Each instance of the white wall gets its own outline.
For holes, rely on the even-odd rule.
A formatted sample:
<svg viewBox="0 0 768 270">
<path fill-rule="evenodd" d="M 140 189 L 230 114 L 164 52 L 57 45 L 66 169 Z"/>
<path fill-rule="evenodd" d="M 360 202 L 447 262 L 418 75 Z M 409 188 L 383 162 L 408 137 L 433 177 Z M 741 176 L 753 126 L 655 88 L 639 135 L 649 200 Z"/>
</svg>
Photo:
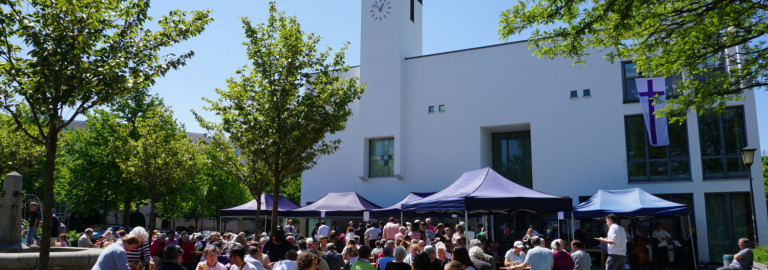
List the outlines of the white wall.
<svg viewBox="0 0 768 270">
<path fill-rule="evenodd" d="M 403 89 L 389 89 L 402 92 L 401 105 L 390 99 L 365 99 L 353 104 L 354 116 L 350 118 L 347 130 L 336 135 L 343 140 L 341 148 L 333 155 L 321 157 L 317 166 L 302 175 L 302 204 L 319 199 L 329 192 L 355 191 L 383 207 L 401 200 L 408 192 L 438 191 L 451 183 L 465 171 L 490 166 L 490 133 L 529 129 L 531 134 L 533 189 L 560 196 L 570 196 L 577 203 L 578 196 L 592 195 L 599 189 L 616 189 L 639 187 L 651 193 L 694 193 L 694 204 L 701 258 L 708 258 L 704 194 L 711 192 L 737 192 L 749 191 L 745 180 L 703 181 L 697 118 L 694 112 L 689 113 L 687 124 L 692 181 L 628 184 L 624 115 L 641 114 L 639 103 L 623 104 L 621 65 L 605 62 L 598 51 L 588 57 L 586 66 L 573 66 L 568 59 L 545 60 L 532 56 L 525 42 L 469 50 L 405 59 Z M 361 180 L 358 176 L 368 176 L 364 165 L 367 161 L 365 137 L 401 135 L 396 140 L 396 171 L 401 173 L 403 180 L 391 177 Z M 749 146 L 759 148 L 754 96 L 750 91 L 745 99 L 733 105 L 744 105 Z M 760 181 L 755 179 L 758 232 L 768 231 L 764 192 Z M 392 116 L 392 110 L 400 110 L 402 123 L 377 125 L 380 119 Z M 427 113 L 427 107 L 445 104 L 446 112 Z M 592 97 L 582 98 L 582 89 L 591 89 Z M 578 90 L 579 99 L 570 99 L 570 90 Z M 753 166 L 752 175 L 761 176 L 760 166 Z M 373 87 L 377 81 L 361 81 Z M 764 244 L 768 238 L 761 236 Z"/>
</svg>

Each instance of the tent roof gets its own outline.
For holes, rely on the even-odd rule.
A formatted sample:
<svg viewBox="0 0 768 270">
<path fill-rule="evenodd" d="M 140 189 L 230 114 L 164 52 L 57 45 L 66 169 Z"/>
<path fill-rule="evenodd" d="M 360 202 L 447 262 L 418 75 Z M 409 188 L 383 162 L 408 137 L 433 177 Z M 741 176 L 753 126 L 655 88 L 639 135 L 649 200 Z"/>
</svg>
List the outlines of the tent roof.
<svg viewBox="0 0 768 270">
<path fill-rule="evenodd" d="M 254 199 L 244 204 L 234 207 L 226 209 L 222 209 L 220 213 L 222 217 L 252 217 L 256 215 L 257 201 Z M 299 206 L 295 204 L 282 195 L 280 195 L 278 199 L 278 214 L 283 215 L 289 210 L 299 208 Z M 261 198 L 262 203 L 261 206 L 262 216 L 265 211 L 271 211 L 273 203 L 273 195 L 268 193 L 262 193 Z"/>
<path fill-rule="evenodd" d="M 401 211 L 402 204 L 412 202 L 429 196 L 436 193 L 434 192 L 424 193 L 420 193 L 410 192 L 405 198 L 398 202 L 388 207 L 375 210 L 371 211 L 377 216 L 392 215 L 399 215 Z"/>
<path fill-rule="evenodd" d="M 612 213 L 618 216 L 642 216 L 665 215 L 688 215 L 688 209 L 686 205 L 672 202 L 659 198 L 639 188 L 631 188 L 633 189 L 611 190 L 600 190 L 588 200 L 574 207 L 574 216 L 577 218 L 602 217 Z"/>
<path fill-rule="evenodd" d="M 321 211 L 325 211 L 327 217 L 353 217 L 362 216 L 364 211 L 379 209 L 380 207 L 361 196 L 355 192 L 347 192 L 345 193 L 330 193 L 317 201 L 309 205 L 289 211 L 288 215 L 294 217 L 318 217 L 321 215 Z"/>
<path fill-rule="evenodd" d="M 572 200 L 568 197 L 560 197 L 544 193 L 524 187 L 505 178 L 487 166 L 486 168 L 464 172 L 456 181 L 444 189 L 432 195 L 417 201 L 403 204 L 403 209 L 419 211 L 453 212 L 464 211 L 499 211 L 525 209 L 530 210 L 565 211 L 572 209 Z"/>
</svg>

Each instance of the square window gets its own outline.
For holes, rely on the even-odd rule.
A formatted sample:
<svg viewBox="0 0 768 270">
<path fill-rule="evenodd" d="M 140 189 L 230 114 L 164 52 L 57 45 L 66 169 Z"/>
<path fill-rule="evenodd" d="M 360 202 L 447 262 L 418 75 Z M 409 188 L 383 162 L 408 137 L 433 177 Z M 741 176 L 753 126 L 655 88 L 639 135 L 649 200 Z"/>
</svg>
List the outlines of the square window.
<svg viewBox="0 0 768 270">
<path fill-rule="evenodd" d="M 570 98 L 573 99 L 578 98 L 578 95 L 577 90 L 573 90 L 571 91 L 570 92 Z"/>
<path fill-rule="evenodd" d="M 438 106 L 440 107 L 438 108 L 439 112 L 445 112 L 445 105 L 442 104 Z"/>
<path fill-rule="evenodd" d="M 591 90 L 589 89 L 583 89 L 583 97 L 591 97 Z"/>
<path fill-rule="evenodd" d="M 435 107 L 433 106 L 428 106 L 428 113 L 434 113 L 435 111 Z"/>
</svg>

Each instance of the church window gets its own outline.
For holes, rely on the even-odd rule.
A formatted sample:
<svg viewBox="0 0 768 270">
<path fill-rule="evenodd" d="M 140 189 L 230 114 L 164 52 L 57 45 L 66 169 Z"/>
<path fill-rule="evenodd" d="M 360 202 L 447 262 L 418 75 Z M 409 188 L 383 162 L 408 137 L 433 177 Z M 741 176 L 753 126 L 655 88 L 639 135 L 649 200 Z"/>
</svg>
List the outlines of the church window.
<svg viewBox="0 0 768 270">
<path fill-rule="evenodd" d="M 669 124 L 668 127 L 670 146 L 651 147 L 645 127 L 642 115 L 629 115 L 625 117 L 625 127 L 626 139 L 629 182 L 646 182 L 680 180 L 690 180 L 690 166 L 687 135 L 686 128 L 686 123 L 680 124 Z"/>
<path fill-rule="evenodd" d="M 368 142 L 370 143 L 369 177 L 383 177 L 394 176 L 394 138 L 385 138 L 381 139 L 372 139 Z"/>
<path fill-rule="evenodd" d="M 637 71 L 636 67 L 636 63 L 632 62 L 622 62 L 623 90 L 624 102 L 627 103 L 639 102 L 639 94 L 638 96 L 635 80 L 637 78 L 646 78 L 643 74 Z M 679 96 L 678 85 L 682 80 L 682 74 L 678 73 L 678 74 L 665 78 L 666 98 L 673 98 Z"/>
<path fill-rule="evenodd" d="M 722 114 L 718 114 L 714 111 L 710 110 L 706 111 L 698 118 L 703 175 L 705 179 L 747 178 L 747 174 L 746 169 L 741 158 L 741 149 L 747 146 L 745 124 L 743 107 L 731 107 L 725 109 Z"/>
</svg>

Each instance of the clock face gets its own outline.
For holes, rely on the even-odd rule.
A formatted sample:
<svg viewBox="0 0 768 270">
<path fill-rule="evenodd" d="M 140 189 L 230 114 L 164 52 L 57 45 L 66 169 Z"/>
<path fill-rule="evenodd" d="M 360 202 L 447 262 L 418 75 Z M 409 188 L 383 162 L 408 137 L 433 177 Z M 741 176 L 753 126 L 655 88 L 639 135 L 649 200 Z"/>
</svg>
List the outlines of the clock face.
<svg viewBox="0 0 768 270">
<path fill-rule="evenodd" d="M 378 20 L 381 21 L 391 16 L 391 0 L 373 0 L 370 9 L 371 18 L 374 20 Z"/>
</svg>

